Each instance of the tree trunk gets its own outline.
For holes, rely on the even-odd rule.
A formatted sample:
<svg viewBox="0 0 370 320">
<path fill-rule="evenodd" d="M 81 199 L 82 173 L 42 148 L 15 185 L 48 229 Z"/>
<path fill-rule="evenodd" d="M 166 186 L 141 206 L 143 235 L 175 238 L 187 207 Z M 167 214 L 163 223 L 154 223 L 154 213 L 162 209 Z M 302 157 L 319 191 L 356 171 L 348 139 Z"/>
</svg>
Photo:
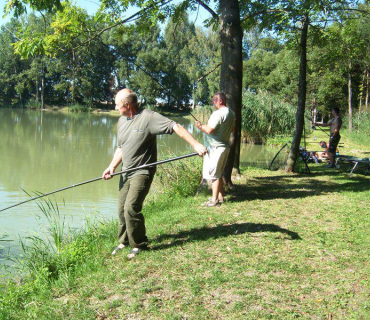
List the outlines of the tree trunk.
<svg viewBox="0 0 370 320">
<path fill-rule="evenodd" d="M 221 70 L 220 89 L 225 92 L 227 99 L 227 105 L 234 111 L 236 119 L 235 128 L 231 138 L 232 143 L 229 155 L 224 172 L 225 183 L 232 186 L 231 176 L 233 172 L 239 174 L 241 124 L 242 87 L 242 42 L 243 34 L 240 23 L 240 13 L 238 0 L 220 0 L 221 20 L 221 29 L 220 33 L 222 61 Z"/>
<path fill-rule="evenodd" d="M 44 97 L 45 81 L 45 70 L 44 65 L 42 62 L 42 67 L 41 84 L 41 109 L 44 109 Z"/>
<path fill-rule="evenodd" d="M 35 83 L 36 91 L 36 101 L 39 101 L 39 83 L 37 79 Z"/>
<path fill-rule="evenodd" d="M 348 118 L 349 124 L 349 131 L 351 132 L 353 128 L 353 117 L 352 98 L 352 78 L 351 71 L 352 67 L 352 63 L 351 59 L 349 63 L 348 78 L 348 111 L 349 111 L 348 115 L 349 119 Z"/>
<path fill-rule="evenodd" d="M 301 50 L 300 54 L 299 77 L 298 100 L 298 104 L 296 118 L 296 123 L 294 135 L 290 151 L 285 169 L 288 172 L 293 172 L 294 170 L 295 163 L 297 159 L 304 126 L 304 117 L 306 98 L 306 90 L 307 84 L 306 80 L 307 58 L 307 38 L 308 34 L 309 18 L 306 14 L 302 22 L 302 27 L 300 43 Z"/>
</svg>

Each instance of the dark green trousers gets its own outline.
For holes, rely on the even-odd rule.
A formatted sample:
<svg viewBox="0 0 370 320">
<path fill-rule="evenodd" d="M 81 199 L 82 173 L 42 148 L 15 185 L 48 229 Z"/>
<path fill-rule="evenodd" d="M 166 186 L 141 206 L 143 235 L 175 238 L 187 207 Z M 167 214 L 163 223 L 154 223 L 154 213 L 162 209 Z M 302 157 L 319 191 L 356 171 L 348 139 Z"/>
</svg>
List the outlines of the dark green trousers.
<svg viewBox="0 0 370 320">
<path fill-rule="evenodd" d="M 149 191 L 154 175 L 143 175 L 139 174 L 132 177 L 121 177 L 119 187 L 118 212 L 119 219 L 118 228 L 118 233 L 119 243 L 129 245 L 134 248 L 139 248 L 146 247 L 148 243 L 148 239 L 146 235 L 145 220 L 143 214 L 141 213 L 144 200 Z"/>
</svg>

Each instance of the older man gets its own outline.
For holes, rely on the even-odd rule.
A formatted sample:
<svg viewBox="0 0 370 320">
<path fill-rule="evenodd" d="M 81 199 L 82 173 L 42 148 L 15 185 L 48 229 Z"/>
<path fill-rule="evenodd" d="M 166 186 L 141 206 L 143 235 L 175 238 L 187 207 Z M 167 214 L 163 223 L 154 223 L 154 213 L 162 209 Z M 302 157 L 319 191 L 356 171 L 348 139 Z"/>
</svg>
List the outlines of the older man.
<svg viewBox="0 0 370 320">
<path fill-rule="evenodd" d="M 202 204 L 202 206 L 209 207 L 219 206 L 224 200 L 224 195 L 222 175 L 225 167 L 230 148 L 230 136 L 235 126 L 235 115 L 233 111 L 226 106 L 226 95 L 222 92 L 217 92 L 213 98 L 213 103 L 216 110 L 212 114 L 206 126 L 197 120 L 196 125 L 200 130 L 208 135 L 209 153 L 204 157 L 203 172 L 203 178 L 212 181 L 212 197 L 206 202 Z"/>
<path fill-rule="evenodd" d="M 192 146 L 195 151 L 202 157 L 207 151 L 206 147 L 196 141 L 188 131 L 180 125 L 169 119 L 153 111 L 138 108 L 137 95 L 128 89 L 123 89 L 116 94 L 115 101 L 115 109 L 119 111 L 121 116 L 118 122 L 118 139 L 117 148 L 110 164 L 101 177 L 106 180 L 110 179 L 116 168 L 122 163 L 122 169 L 124 170 L 152 163 L 157 161 L 157 153 L 156 136 L 162 134 L 171 134 L 175 132 Z M 148 241 L 146 234 L 145 222 L 143 214 L 141 213 L 143 203 L 152 183 L 156 168 L 152 167 L 153 168 L 141 169 L 120 176 L 119 190 L 118 211 L 119 220 L 118 227 L 118 236 L 119 244 L 112 253 L 113 256 L 120 250 L 129 245 L 133 248 L 127 258 L 132 259 L 143 249 L 147 249 Z"/>
</svg>

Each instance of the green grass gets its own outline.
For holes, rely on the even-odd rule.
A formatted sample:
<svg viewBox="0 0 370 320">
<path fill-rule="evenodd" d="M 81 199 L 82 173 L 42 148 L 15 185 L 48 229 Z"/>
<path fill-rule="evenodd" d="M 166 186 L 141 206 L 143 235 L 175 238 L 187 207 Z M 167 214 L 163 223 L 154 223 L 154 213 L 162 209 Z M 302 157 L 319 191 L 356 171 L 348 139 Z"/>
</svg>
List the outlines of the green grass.
<svg viewBox="0 0 370 320">
<path fill-rule="evenodd" d="M 62 265 L 57 276 L 44 275 L 41 271 L 23 279 L 22 284 L 10 282 L 3 289 L 0 298 L 0 319 L 8 319 L 170 319 L 253 319 L 332 318 L 368 319 L 370 315 L 370 271 L 368 255 L 370 244 L 368 204 L 370 177 L 358 174 L 350 175 L 343 171 L 325 170 L 321 165 L 310 165 L 312 175 L 291 175 L 281 171 L 274 172 L 250 167 L 242 169 L 241 179 L 235 182 L 235 189 L 229 192 L 226 203 L 218 208 L 200 208 L 200 204 L 206 199 L 206 195 L 184 197 L 178 194 L 163 193 L 152 195 L 145 207 L 146 223 L 152 250 L 144 252 L 131 261 L 125 259 L 128 249 L 113 257 L 109 255 L 115 245 L 115 222 L 91 226 L 83 233 L 76 235 L 77 242 L 66 244 L 60 251 L 61 257 L 72 255 L 73 266 Z"/>
<path fill-rule="evenodd" d="M 353 143 L 356 143 L 366 147 L 369 152 L 370 144 L 370 139 L 369 141 L 370 133 L 370 112 L 363 111 L 359 114 L 358 112 L 354 114 L 353 119 L 353 129 L 351 133 L 348 129 L 348 116 L 344 117 L 343 122 L 343 127 L 342 134 L 350 138 Z"/>
</svg>

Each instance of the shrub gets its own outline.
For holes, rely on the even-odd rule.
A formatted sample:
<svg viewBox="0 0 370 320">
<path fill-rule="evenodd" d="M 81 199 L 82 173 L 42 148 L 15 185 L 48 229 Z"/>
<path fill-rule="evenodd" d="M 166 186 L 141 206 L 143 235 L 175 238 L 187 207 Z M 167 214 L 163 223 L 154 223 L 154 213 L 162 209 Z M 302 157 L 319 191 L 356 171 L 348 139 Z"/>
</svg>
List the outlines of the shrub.
<svg viewBox="0 0 370 320">
<path fill-rule="evenodd" d="M 91 108 L 87 106 L 82 105 L 75 103 L 77 104 L 70 105 L 68 108 L 69 112 L 91 112 Z"/>
<path fill-rule="evenodd" d="M 33 98 L 27 101 L 29 102 L 26 103 L 26 107 L 30 109 L 41 109 L 41 102 L 36 99 Z"/>
</svg>

